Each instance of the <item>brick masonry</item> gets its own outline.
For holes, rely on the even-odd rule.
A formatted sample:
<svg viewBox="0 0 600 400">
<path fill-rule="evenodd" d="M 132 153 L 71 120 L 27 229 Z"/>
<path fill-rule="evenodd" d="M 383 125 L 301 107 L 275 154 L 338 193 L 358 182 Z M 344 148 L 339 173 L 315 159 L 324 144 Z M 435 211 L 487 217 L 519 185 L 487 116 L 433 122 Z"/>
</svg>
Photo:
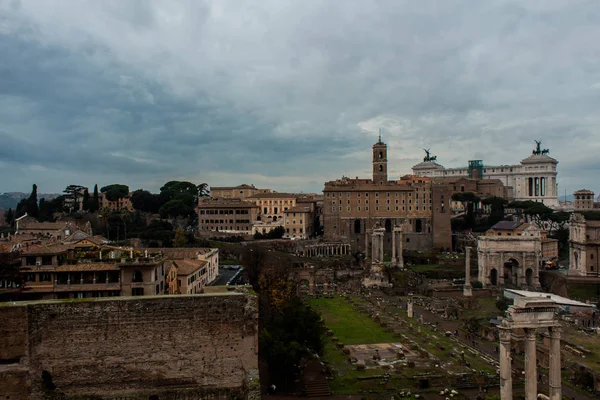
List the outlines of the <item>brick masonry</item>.
<svg viewBox="0 0 600 400">
<path fill-rule="evenodd" d="M 207 295 L 130 297 L 21 303 L 3 303 L 0 309 L 0 399 L 38 399 L 49 398 L 42 385 L 42 372 L 48 370 L 57 389 L 52 395 L 60 394 L 60 398 L 108 398 L 147 399 L 155 394 L 159 399 L 246 398 L 258 383 L 258 310 L 256 297 L 239 293 L 224 293 Z"/>
</svg>

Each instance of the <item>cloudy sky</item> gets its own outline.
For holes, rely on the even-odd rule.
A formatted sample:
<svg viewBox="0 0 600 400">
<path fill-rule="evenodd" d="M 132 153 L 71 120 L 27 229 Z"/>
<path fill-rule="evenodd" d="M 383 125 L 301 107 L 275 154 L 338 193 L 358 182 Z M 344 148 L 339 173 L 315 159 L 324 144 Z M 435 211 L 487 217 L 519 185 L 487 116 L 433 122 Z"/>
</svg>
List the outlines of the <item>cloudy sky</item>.
<svg viewBox="0 0 600 400">
<path fill-rule="evenodd" d="M 486 164 L 517 163 L 531 153 L 536 138 L 559 160 L 559 193 L 585 187 L 600 191 L 600 0 L 380 0 L 350 1 L 326 0 L 235 0 L 0 0 L 0 191 L 29 191 L 33 182 L 44 192 L 61 191 L 67 184 L 124 183 L 131 187 L 157 190 L 164 182 L 178 178 L 217 186 L 249 183 L 282 191 L 322 191 L 324 181 L 347 175 L 367 177 L 370 173 L 370 148 L 380 127 L 389 146 L 390 174 L 397 179 L 423 158 L 422 148 L 430 148 L 445 167 L 466 165 L 468 159 L 483 159 Z"/>
</svg>

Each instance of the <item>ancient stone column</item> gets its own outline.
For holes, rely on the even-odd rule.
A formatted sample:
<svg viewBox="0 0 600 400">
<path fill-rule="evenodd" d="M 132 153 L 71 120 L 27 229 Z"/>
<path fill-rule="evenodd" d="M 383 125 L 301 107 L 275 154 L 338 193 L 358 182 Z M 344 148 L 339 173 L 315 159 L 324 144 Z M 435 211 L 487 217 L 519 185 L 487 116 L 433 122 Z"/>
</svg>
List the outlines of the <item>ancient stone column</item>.
<svg viewBox="0 0 600 400">
<path fill-rule="evenodd" d="M 384 261 L 384 233 L 382 232 L 379 237 L 380 247 L 380 257 L 379 259 L 382 264 Z"/>
<path fill-rule="evenodd" d="M 370 246 L 369 240 L 370 234 L 370 230 L 366 229 L 368 230 L 365 230 L 365 257 L 367 258 L 372 257 Z"/>
<path fill-rule="evenodd" d="M 551 341 L 549 355 L 549 388 L 550 400 L 561 400 L 561 364 L 560 341 L 561 327 L 549 327 Z"/>
<path fill-rule="evenodd" d="M 500 359 L 500 391 L 502 400 L 512 400 L 512 378 L 511 355 L 511 339 L 512 329 L 508 327 L 499 327 L 500 341 L 499 355 Z"/>
<path fill-rule="evenodd" d="M 526 338 L 525 345 L 525 388 L 526 400 L 537 400 L 537 379 L 536 356 L 536 329 L 525 329 Z"/>
<path fill-rule="evenodd" d="M 408 318 L 413 318 L 414 314 L 413 306 L 413 302 L 412 299 L 409 299 L 407 303 L 407 314 Z"/>
<path fill-rule="evenodd" d="M 372 245 L 371 254 L 372 252 L 371 256 L 372 262 L 378 261 L 378 244 L 376 239 L 376 235 L 377 234 L 373 233 L 371 241 L 371 247 Z"/>
<path fill-rule="evenodd" d="M 397 252 L 398 252 L 397 256 L 398 260 L 397 265 L 400 268 L 404 268 L 403 255 L 403 233 L 402 228 L 399 228 L 398 233 L 398 248 Z"/>
<path fill-rule="evenodd" d="M 392 230 L 392 264 L 395 265 L 396 263 L 396 232 L 395 228 L 393 229 Z"/>
<path fill-rule="evenodd" d="M 472 289 L 470 281 L 470 263 L 471 251 L 471 247 L 466 247 L 465 250 L 465 281 L 463 289 L 463 295 L 467 297 L 473 296 L 472 295 Z"/>
</svg>

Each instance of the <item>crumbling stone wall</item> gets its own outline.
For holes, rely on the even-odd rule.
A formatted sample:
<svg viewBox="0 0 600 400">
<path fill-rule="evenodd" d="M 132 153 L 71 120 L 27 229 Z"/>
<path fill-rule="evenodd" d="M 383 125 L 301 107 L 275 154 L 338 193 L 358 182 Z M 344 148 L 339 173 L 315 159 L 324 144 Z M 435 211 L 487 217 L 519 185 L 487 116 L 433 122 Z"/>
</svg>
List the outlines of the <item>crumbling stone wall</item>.
<svg viewBox="0 0 600 400">
<path fill-rule="evenodd" d="M 0 335 L 0 397 L 39 399 L 48 398 L 48 385 L 44 391 L 42 372 L 47 371 L 55 388 L 51 394 L 57 398 L 112 398 L 145 399 L 155 395 L 160 399 L 245 398 L 257 379 L 257 343 L 258 313 L 256 296 L 230 292 L 207 295 L 167 296 L 38 302 L 0 306 Z M 23 396 L 23 385 L 28 392 Z"/>
</svg>

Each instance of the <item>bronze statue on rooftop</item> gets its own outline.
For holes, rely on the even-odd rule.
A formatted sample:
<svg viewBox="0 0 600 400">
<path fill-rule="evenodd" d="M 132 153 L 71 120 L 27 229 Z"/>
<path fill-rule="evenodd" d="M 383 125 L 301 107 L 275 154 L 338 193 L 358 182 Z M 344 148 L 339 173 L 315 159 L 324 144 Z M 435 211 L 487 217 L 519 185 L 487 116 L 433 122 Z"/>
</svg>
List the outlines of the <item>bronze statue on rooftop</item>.
<svg viewBox="0 0 600 400">
<path fill-rule="evenodd" d="M 431 156 L 431 154 L 430 149 L 422 149 L 425 151 L 426 155 L 423 160 L 424 162 L 428 162 L 435 161 L 437 160 L 437 156 Z"/>
<path fill-rule="evenodd" d="M 535 144 L 536 142 L 536 147 L 532 152 L 533 155 L 545 155 L 549 154 L 549 149 L 541 149 L 541 145 L 542 141 L 540 140 L 534 140 Z"/>
</svg>

